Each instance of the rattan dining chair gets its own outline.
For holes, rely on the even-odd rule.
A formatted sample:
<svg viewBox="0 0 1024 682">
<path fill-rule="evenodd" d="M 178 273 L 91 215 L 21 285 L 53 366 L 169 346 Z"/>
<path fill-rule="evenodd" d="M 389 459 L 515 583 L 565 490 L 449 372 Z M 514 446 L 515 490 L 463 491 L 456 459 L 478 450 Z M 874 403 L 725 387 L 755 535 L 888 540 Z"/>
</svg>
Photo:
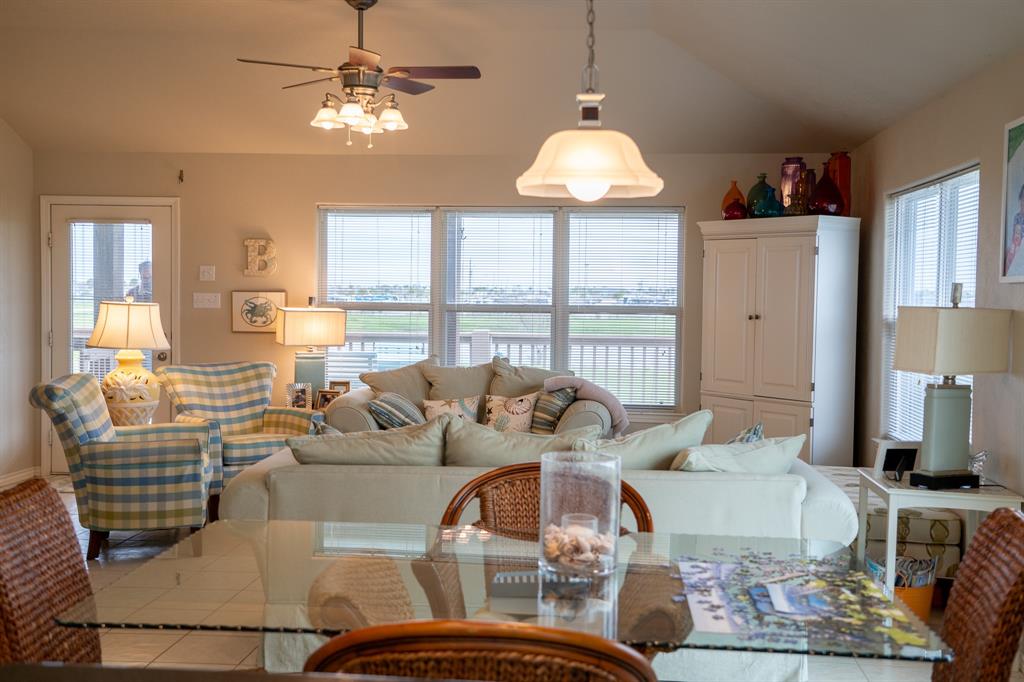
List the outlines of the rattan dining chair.
<svg viewBox="0 0 1024 682">
<path fill-rule="evenodd" d="M 310 657 L 305 666 L 306 672 L 333 672 L 431 679 L 500 681 L 505 682 L 654 682 L 656 677 L 649 663 L 641 654 L 617 642 L 581 632 L 515 623 L 451 620 L 433 620 L 365 628 L 331 639 Z"/>
<path fill-rule="evenodd" d="M 953 648 L 955 657 L 952 662 L 935 664 L 932 679 L 936 682 L 998 682 L 1010 679 L 1013 663 L 1024 626 L 1024 514 L 1016 510 L 1001 509 L 990 514 L 978 529 L 957 571 L 945 615 L 942 631 L 942 639 Z"/>
<path fill-rule="evenodd" d="M 464 511 L 474 499 L 479 499 L 480 519 L 476 525 L 488 529 L 498 529 L 506 531 L 517 531 L 536 536 L 539 532 L 540 518 L 540 480 L 541 466 L 538 461 L 504 466 L 482 474 L 465 484 L 454 496 L 443 515 L 440 524 L 445 527 L 458 525 Z M 621 500 L 631 511 L 635 519 L 638 532 L 653 533 L 653 520 L 650 510 L 640 494 L 624 480 L 621 484 Z"/>
<path fill-rule="evenodd" d="M 0 635 L 0 663 L 57 661 L 69 663 L 101 663 L 100 637 L 96 630 L 60 627 L 54 620 L 60 613 L 93 594 L 81 551 L 69 515 L 56 491 L 41 479 L 32 479 L 0 494 Z"/>
</svg>

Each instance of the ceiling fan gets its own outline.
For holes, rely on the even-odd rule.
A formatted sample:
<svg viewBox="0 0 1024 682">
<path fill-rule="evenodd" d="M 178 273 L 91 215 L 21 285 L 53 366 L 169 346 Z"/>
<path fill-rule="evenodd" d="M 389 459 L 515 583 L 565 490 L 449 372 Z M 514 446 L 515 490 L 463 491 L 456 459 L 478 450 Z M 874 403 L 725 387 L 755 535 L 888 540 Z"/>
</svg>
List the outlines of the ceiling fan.
<svg viewBox="0 0 1024 682">
<path fill-rule="evenodd" d="M 238 58 L 239 62 L 304 69 L 328 75 L 313 80 L 282 86 L 288 89 L 329 82 L 340 83 L 345 99 L 328 92 L 310 125 L 326 129 L 349 128 L 348 146 L 352 144 L 350 131 L 355 130 L 370 136 L 368 147 L 372 148 L 372 134 L 402 130 L 409 128 L 397 106 L 395 93 L 378 96 L 381 87 L 412 95 L 419 95 L 434 89 L 434 85 L 414 79 L 478 79 L 482 76 L 477 66 L 410 66 L 392 67 L 386 71 L 380 65 L 382 55 L 364 48 L 364 11 L 374 6 L 378 0 L 345 0 L 358 14 L 358 46 L 350 46 L 347 61 L 336 67 L 314 66 L 244 58 Z M 379 118 L 375 111 L 380 110 Z"/>
</svg>

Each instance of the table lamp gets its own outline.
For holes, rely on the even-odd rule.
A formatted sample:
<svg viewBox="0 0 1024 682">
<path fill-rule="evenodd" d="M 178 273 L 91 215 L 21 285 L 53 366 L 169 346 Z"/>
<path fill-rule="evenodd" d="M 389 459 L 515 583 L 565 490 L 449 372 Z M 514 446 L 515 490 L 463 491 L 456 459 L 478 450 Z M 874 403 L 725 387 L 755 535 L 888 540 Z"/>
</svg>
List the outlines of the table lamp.
<svg viewBox="0 0 1024 682">
<path fill-rule="evenodd" d="M 928 384 L 925 390 L 923 435 L 918 470 L 911 473 L 910 485 L 938 489 L 979 486 L 979 477 L 969 472 L 971 400 L 971 387 L 955 384 L 956 375 L 1005 372 L 1008 368 L 1010 310 L 955 307 L 958 297 L 954 296 L 954 307 L 898 307 L 894 369 L 942 376 L 942 384 Z"/>
<path fill-rule="evenodd" d="M 101 386 L 112 422 L 117 426 L 149 424 L 159 402 L 160 388 L 157 378 L 142 364 L 144 357 L 142 350 L 166 350 L 171 348 L 162 328 L 158 303 L 135 302 L 131 296 L 126 296 L 124 301 L 101 301 L 93 331 L 85 345 L 89 348 L 119 349 L 116 355 L 117 366 L 104 377 Z"/>
<path fill-rule="evenodd" d="M 295 383 L 309 383 L 314 396 L 316 391 L 324 388 L 325 374 L 325 353 L 322 347 L 343 345 L 345 343 L 346 311 L 336 308 L 324 308 L 314 307 L 312 299 L 308 308 L 291 307 L 280 307 L 278 311 L 276 335 L 276 342 L 286 346 L 306 346 L 308 350 L 295 352 Z"/>
</svg>

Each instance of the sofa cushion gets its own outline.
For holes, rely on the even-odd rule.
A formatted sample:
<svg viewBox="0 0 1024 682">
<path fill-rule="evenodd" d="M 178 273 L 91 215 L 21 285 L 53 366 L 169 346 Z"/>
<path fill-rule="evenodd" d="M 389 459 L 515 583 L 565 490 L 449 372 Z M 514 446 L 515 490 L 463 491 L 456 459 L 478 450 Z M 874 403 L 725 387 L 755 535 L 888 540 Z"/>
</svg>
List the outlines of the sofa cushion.
<svg viewBox="0 0 1024 682">
<path fill-rule="evenodd" d="M 760 441 L 764 439 L 764 428 L 762 422 L 758 422 L 752 426 L 744 429 L 731 439 L 726 442 L 726 444 L 741 443 L 751 443 Z"/>
<path fill-rule="evenodd" d="M 433 400 L 446 399 L 454 399 L 473 396 L 482 396 L 488 393 L 493 374 L 490 363 L 469 367 L 451 367 L 429 366 L 423 367 L 423 373 L 430 385 L 428 397 Z"/>
<path fill-rule="evenodd" d="M 576 389 L 570 387 L 551 392 L 540 392 L 533 412 L 530 431 L 536 434 L 550 434 L 554 432 L 566 410 L 576 400 Z"/>
<path fill-rule="evenodd" d="M 384 393 L 367 403 L 367 408 L 380 426 L 385 429 L 391 429 L 420 424 L 424 424 L 426 420 L 418 407 L 409 400 L 396 393 Z"/>
<path fill-rule="evenodd" d="M 440 466 L 444 460 L 445 440 L 445 429 L 451 417 L 441 416 L 425 424 L 380 431 L 368 431 L 326 436 L 308 436 L 289 438 L 286 442 L 299 464 L 378 465 L 397 465 Z"/>
<path fill-rule="evenodd" d="M 427 419 L 431 419 L 443 414 L 447 414 L 474 422 L 476 422 L 479 412 L 480 395 L 462 398 L 441 400 L 424 400 L 424 414 Z"/>
<path fill-rule="evenodd" d="M 494 373 L 488 392 L 493 395 L 504 396 L 514 396 L 541 391 L 545 379 L 555 376 L 573 376 L 573 372 L 567 370 L 559 371 L 554 371 L 536 367 L 523 366 L 513 367 L 506 358 L 496 356 L 492 359 L 491 366 Z"/>
<path fill-rule="evenodd" d="M 464 420 L 453 419 L 448 423 L 444 458 L 446 466 L 498 467 L 516 463 L 538 461 L 544 452 L 572 450 L 581 439 L 595 439 L 600 434 L 600 427 L 594 426 L 573 430 L 557 435 L 547 436 L 514 432 L 499 433 L 488 427 Z"/>
<path fill-rule="evenodd" d="M 485 420 L 485 425 L 499 432 L 529 432 L 531 427 L 534 408 L 539 394 L 535 392 L 517 397 L 508 397 L 493 395 L 486 395 Z"/>
<path fill-rule="evenodd" d="M 763 439 L 759 441 L 697 446 L 685 449 L 672 462 L 670 469 L 693 472 L 700 471 L 713 471 L 737 473 L 781 474 L 789 472 L 807 437 L 802 435 L 792 437 Z"/>
<path fill-rule="evenodd" d="M 430 385 L 423 372 L 424 368 L 438 365 L 436 356 L 431 356 L 426 359 L 411 365 L 392 370 L 364 373 L 359 375 L 359 380 L 371 387 L 377 396 L 384 393 L 396 393 L 406 398 L 418 407 L 422 409 L 422 403 L 428 396 Z"/>
<path fill-rule="evenodd" d="M 712 420 L 712 413 L 708 410 L 701 410 L 669 424 L 661 424 L 617 438 L 583 442 L 574 449 L 598 450 L 610 454 L 615 454 L 621 457 L 623 469 L 655 469 L 668 470 L 674 459 L 684 449 L 700 445 Z"/>
</svg>

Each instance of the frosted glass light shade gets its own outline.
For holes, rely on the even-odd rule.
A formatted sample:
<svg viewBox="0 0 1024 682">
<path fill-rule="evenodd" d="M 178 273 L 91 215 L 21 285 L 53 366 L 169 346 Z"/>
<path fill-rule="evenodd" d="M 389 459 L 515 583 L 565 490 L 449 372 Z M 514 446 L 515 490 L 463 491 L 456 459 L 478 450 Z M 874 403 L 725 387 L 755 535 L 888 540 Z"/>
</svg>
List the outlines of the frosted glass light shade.
<svg viewBox="0 0 1024 682">
<path fill-rule="evenodd" d="M 288 346 L 337 346 L 345 343 L 346 314 L 344 310 L 333 308 L 298 308 L 280 307 L 278 311 L 276 338 L 277 343 Z"/>
<path fill-rule="evenodd" d="M 344 125 L 337 117 L 337 111 L 332 107 L 324 106 L 318 110 L 314 118 L 310 123 L 311 126 L 318 127 L 328 130 L 345 127 Z"/>
<path fill-rule="evenodd" d="M 171 347 L 162 328 L 158 303 L 146 302 L 127 302 L 101 301 L 92 334 L 86 342 L 86 347 L 94 348 L 167 350 Z"/>
<path fill-rule="evenodd" d="M 393 131 L 409 129 L 400 110 L 392 107 L 384 110 L 381 114 L 379 120 L 379 124 L 386 130 Z"/>
<path fill-rule="evenodd" d="M 363 121 L 365 114 L 362 106 L 358 102 L 350 101 L 343 104 L 337 115 L 337 119 L 343 123 L 352 126 L 357 126 Z"/>
<path fill-rule="evenodd" d="M 665 182 L 646 165 L 636 143 L 627 135 L 614 130 L 581 128 L 560 131 L 550 136 L 543 144 L 532 166 L 516 180 L 516 185 L 519 195 L 554 198 L 563 198 L 576 196 L 570 187 L 581 195 L 576 198 L 586 201 L 592 201 L 603 196 L 611 198 L 635 198 L 656 196 L 663 188 Z M 604 194 L 590 199 L 606 184 L 608 188 Z"/>
<path fill-rule="evenodd" d="M 1010 317 L 1012 311 L 999 309 L 932 307 L 901 307 L 897 311 L 896 342 L 893 369 L 943 376 L 967 375 L 994 372 L 1005 372 L 1008 368 Z"/>
</svg>

